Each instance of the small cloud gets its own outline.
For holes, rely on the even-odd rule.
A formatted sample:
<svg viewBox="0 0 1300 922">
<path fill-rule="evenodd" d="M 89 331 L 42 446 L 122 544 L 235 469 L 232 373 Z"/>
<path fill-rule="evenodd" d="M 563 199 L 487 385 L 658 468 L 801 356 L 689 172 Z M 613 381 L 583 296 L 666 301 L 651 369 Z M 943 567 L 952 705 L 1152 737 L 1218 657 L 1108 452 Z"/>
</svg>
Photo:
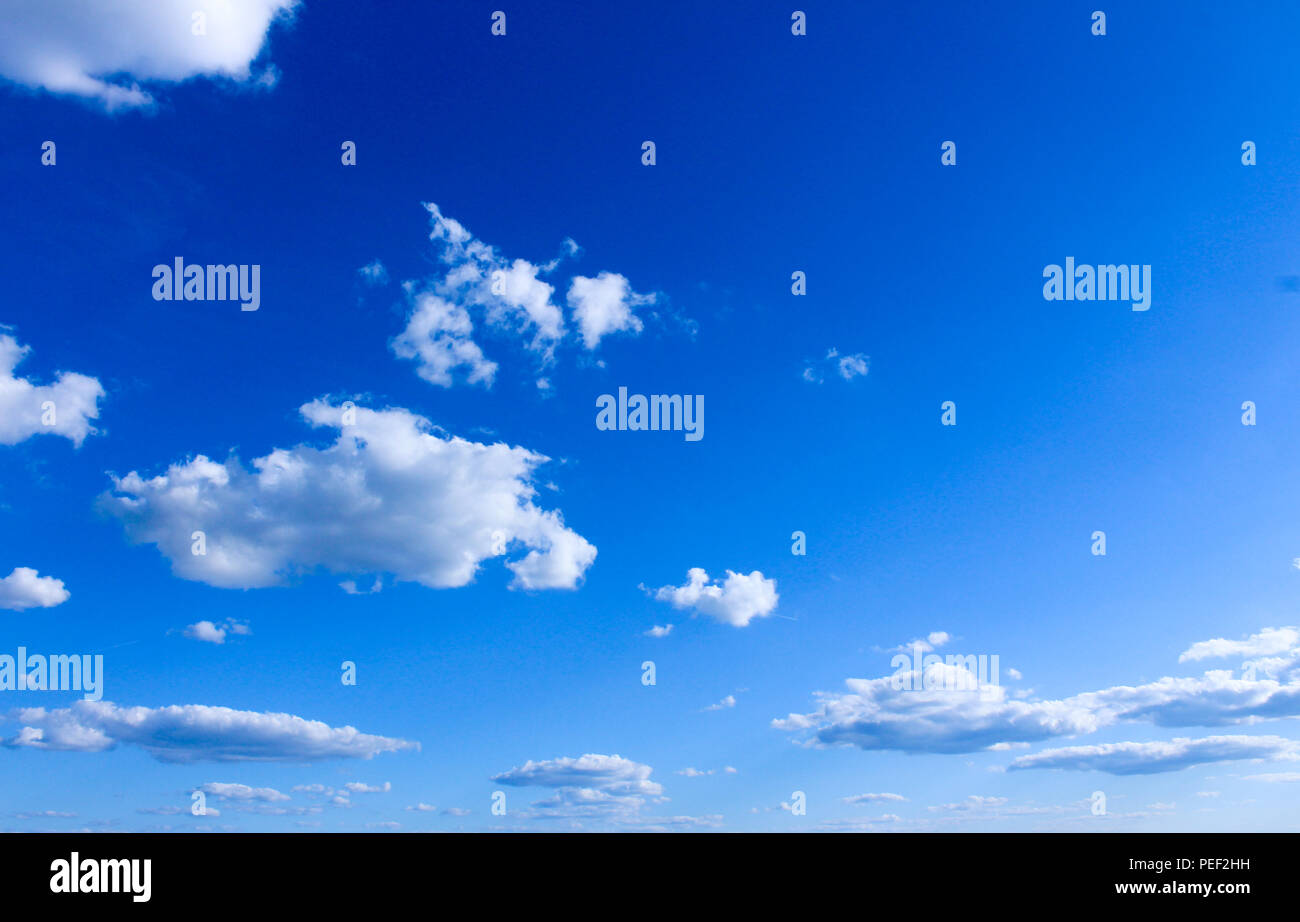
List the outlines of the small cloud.
<svg viewBox="0 0 1300 922">
<path fill-rule="evenodd" d="M 352 580 L 346 580 L 339 583 L 344 592 L 349 595 L 359 595 L 376 594 L 382 591 L 382 578 L 378 576 L 368 590 L 362 590 L 358 589 L 356 582 Z"/>
<path fill-rule="evenodd" d="M 436 812 L 437 808 L 436 806 L 420 802 L 415 805 L 406 807 L 405 810 L 409 812 Z"/>
<path fill-rule="evenodd" d="M 37 607 L 48 608 L 60 605 L 70 597 L 70 593 L 66 590 L 63 581 L 52 577 L 41 577 L 35 569 L 24 567 L 17 567 L 7 576 L 0 579 L 0 609 L 19 611 Z"/>
<path fill-rule="evenodd" d="M 226 619 L 220 626 L 211 621 L 203 620 L 187 626 L 183 632 L 183 636 L 191 639 L 220 645 L 224 643 L 228 634 L 241 635 L 251 635 L 251 629 L 247 623 L 231 619 Z"/>
<path fill-rule="evenodd" d="M 377 258 L 370 263 L 360 268 L 358 272 L 366 283 L 370 285 L 377 286 L 386 284 L 389 280 L 389 275 L 386 269 L 380 260 Z"/>
<path fill-rule="evenodd" d="M 827 375 L 836 376 L 846 381 L 868 374 L 870 357 L 860 353 L 841 355 L 836 348 L 830 348 L 824 358 L 817 362 L 809 362 L 802 371 L 802 379 L 810 383 L 822 384 Z"/>
<path fill-rule="evenodd" d="M 391 782 L 385 782 L 381 785 L 369 785 L 359 782 L 348 782 L 344 786 L 347 791 L 351 793 L 385 793 L 391 791 Z"/>
<path fill-rule="evenodd" d="M 668 636 L 671 632 L 674 626 L 672 623 L 661 626 L 657 624 L 647 631 L 643 632 L 643 636 L 655 638 L 662 638 Z"/>
<path fill-rule="evenodd" d="M 720 701 L 705 708 L 704 711 L 713 711 L 734 708 L 737 702 L 737 700 L 734 695 L 728 695 Z"/>
<path fill-rule="evenodd" d="M 904 802 L 908 799 L 900 794 L 885 792 L 879 793 L 866 793 L 843 798 L 844 803 L 852 805 L 859 805 L 883 802 Z"/>
<path fill-rule="evenodd" d="M 755 570 L 748 575 L 728 570 L 725 580 L 711 580 L 704 568 L 689 568 L 687 582 L 681 586 L 665 586 L 655 591 L 654 598 L 671 603 L 677 609 L 690 609 L 735 627 L 745 627 L 755 618 L 769 616 L 776 608 L 779 597 L 776 591 L 776 580 L 765 578 L 761 571 Z"/>
</svg>

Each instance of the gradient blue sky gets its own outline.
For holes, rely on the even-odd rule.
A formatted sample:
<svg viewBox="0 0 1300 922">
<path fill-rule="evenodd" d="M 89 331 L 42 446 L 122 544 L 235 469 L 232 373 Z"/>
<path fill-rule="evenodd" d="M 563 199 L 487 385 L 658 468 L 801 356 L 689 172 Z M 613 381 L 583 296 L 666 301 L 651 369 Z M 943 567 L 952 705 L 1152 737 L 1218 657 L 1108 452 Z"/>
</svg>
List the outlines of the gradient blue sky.
<svg viewBox="0 0 1300 922">
<path fill-rule="evenodd" d="M 83 444 L 43 432 L 0 448 L 0 577 L 22 566 L 63 581 L 71 597 L 60 606 L 2 612 L 4 652 L 103 653 L 106 700 L 124 707 L 208 706 L 297 716 L 421 746 L 362 758 L 210 761 L 228 739 L 176 736 L 191 761 L 163 762 L 127 739 L 98 752 L 11 745 L 0 754 L 0 827 L 18 829 L 592 829 L 1295 830 L 1295 797 L 1300 641 L 1179 660 L 1195 643 L 1297 624 L 1297 320 L 1300 66 L 1293 49 L 1300 9 L 1289 3 L 1105 3 L 1107 35 L 1090 34 L 1091 4 L 807 4 L 808 35 L 790 34 L 791 5 L 511 3 L 506 36 L 490 35 L 492 4 L 396 3 L 373 9 L 307 1 L 270 28 L 250 70 L 277 78 L 152 80 L 125 61 L 89 74 L 149 92 L 152 103 L 114 107 L 30 76 L 35 35 L 92 60 L 119 20 L 54 21 L 72 3 L 15 4 L 0 57 L 6 216 L 0 265 L 7 287 L 0 322 L 30 352 L 14 374 L 41 385 L 66 370 L 97 378 L 106 393 Z M 275 588 L 223 588 L 173 574 L 168 558 L 96 504 L 118 474 L 158 475 L 196 455 L 247 465 L 275 450 L 333 441 L 297 414 L 315 398 L 410 410 L 454 436 L 541 452 L 534 501 L 599 550 L 573 589 L 515 589 L 501 559 L 485 559 L 470 585 L 431 589 L 384 569 L 294 572 Z M 475 319 L 475 340 L 499 367 L 493 385 L 433 385 L 390 349 L 413 307 L 400 282 L 423 291 L 445 273 L 425 202 L 504 255 L 543 265 L 575 240 L 580 250 L 547 277 L 570 332 L 544 366 L 523 338 Z M 993 716 L 935 699 L 933 717 L 903 748 L 815 744 L 772 721 L 817 710 L 816 693 L 846 694 L 845 679 L 889 676 L 891 647 L 942 630 L 945 653 L 999 655 L 1006 700 Z M 697 567 L 776 580 L 777 609 L 739 628 L 652 597 Z M 261 265 L 262 306 L 152 300 L 151 268 L 174 259 Z M 594 399 L 618 389 L 706 396 L 705 436 L 596 430 Z M 564 300 L 569 278 L 615 272 L 656 302 L 636 308 L 644 326 L 584 349 Z M 1042 268 L 1065 260 L 1152 265 L 1152 306 L 1043 300 Z M 1007 769 L 1041 751 L 1129 742 L 1149 771 L 1164 740 L 1271 737 L 1269 759 L 1245 760 L 1239 738 L 1202 763 L 1174 753 L 1145 774 L 1121 773 L 1106 749 L 1078 768 Z M 190 791 L 215 783 L 276 789 L 289 800 L 207 799 L 220 818 L 190 816 Z M 15 708 L 68 708 L 77 693 L 7 692 L 0 738 L 32 725 Z M 558 780 L 563 764 L 505 772 L 592 753 L 651 767 Z M 1100 725 L 1024 741 L 1011 729 L 1061 711 Z M 191 4 L 134 39 L 184 51 Z M 252 630 L 216 645 L 184 637 L 187 625 L 235 618 Z M 392 785 L 339 806 L 294 786 Z M 821 361 L 829 350 L 870 356 L 870 373 L 845 380 Z M 996 750 L 947 751 L 982 721 Z M 1243 661 L 1266 651 L 1282 660 L 1255 680 L 1241 679 Z M 1073 696 L 1134 686 L 1125 708 Z M 383 592 L 349 596 L 338 584 L 380 575 Z M 358 270 L 377 259 L 391 281 L 369 285 Z M 876 702 L 898 721 L 918 699 Z M 939 165 L 942 141 L 958 143 L 957 167 Z M 856 805 L 843 800 L 866 792 L 907 798 Z M 957 402 L 958 426 L 939 425 L 944 400 Z M 341 661 L 358 663 L 357 686 L 340 684 Z M 57 142 L 57 166 L 40 165 L 42 141 Z M 340 165 L 342 141 L 357 142 L 357 166 Z M 792 271 L 807 272 L 808 295 L 791 295 Z M 1091 792 L 1106 792 L 1108 816 L 1091 815 Z M 807 532 L 807 556 L 791 555 L 792 531 Z M 1257 403 L 1258 426 L 1240 424 L 1244 400 Z M 507 816 L 489 814 L 495 790 L 507 792 Z M 658 164 L 641 165 L 642 141 L 656 141 Z M 1258 145 L 1258 166 L 1241 165 L 1244 140 Z M 1089 553 L 1097 529 L 1107 532 L 1107 556 Z M 644 660 L 657 663 L 657 685 L 641 685 Z M 781 809 L 804 791 L 807 816 Z M 579 787 L 600 796 L 577 809 Z"/>
</svg>

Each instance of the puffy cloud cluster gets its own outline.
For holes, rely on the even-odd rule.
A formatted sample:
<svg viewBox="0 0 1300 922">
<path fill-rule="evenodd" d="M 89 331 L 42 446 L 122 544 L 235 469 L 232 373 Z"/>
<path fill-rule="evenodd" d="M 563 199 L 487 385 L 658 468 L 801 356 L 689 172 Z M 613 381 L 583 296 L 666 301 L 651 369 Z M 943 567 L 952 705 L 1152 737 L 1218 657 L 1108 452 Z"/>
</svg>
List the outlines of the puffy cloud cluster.
<svg viewBox="0 0 1300 922">
<path fill-rule="evenodd" d="M 121 520 L 131 541 L 154 543 L 170 561 L 176 575 L 220 587 L 251 588 L 280 584 L 291 574 L 319 567 L 351 575 L 391 573 L 398 579 L 438 588 L 469 584 L 484 559 L 512 555 L 513 585 L 527 589 L 574 588 L 596 556 L 596 548 L 564 524 L 560 513 L 535 506 L 534 469 L 548 459 L 540 454 L 500 443 L 488 445 L 437 434 L 426 420 L 403 409 L 371 410 L 317 400 L 300 408 L 303 418 L 314 426 L 338 429 L 336 441 L 324 449 L 302 444 L 253 460 L 251 471 L 234 458 L 221 464 L 200 455 L 150 479 L 133 472 L 114 480 L 113 490 L 100 498 L 102 507 Z"/>
<path fill-rule="evenodd" d="M 818 692 L 816 709 L 772 721 L 774 727 L 799 734 L 811 745 L 851 745 L 867 750 L 943 753 L 964 753 L 1090 733 L 1120 723 L 1144 722 L 1163 727 L 1210 727 L 1248 725 L 1268 719 L 1300 716 L 1300 636 L 1291 628 L 1266 630 L 1244 641 L 1213 640 L 1193 645 L 1182 657 L 1183 661 L 1219 656 L 1259 654 L 1239 677 L 1227 670 L 1213 670 L 1196 677 L 1166 677 L 1136 686 L 1117 686 L 1057 700 L 1037 700 L 1009 695 L 1005 688 L 980 682 L 967 662 L 937 662 L 925 669 L 939 678 L 934 683 L 899 682 L 896 676 L 846 680 L 846 693 Z M 1127 742 L 1049 750 L 1015 759 L 1013 768 L 1092 768 L 1122 774 L 1175 770 L 1188 765 L 1233 759 L 1287 757 L 1295 748 L 1275 737 L 1216 736 L 1147 743 Z"/>
<path fill-rule="evenodd" d="M 52 385 L 38 385 L 15 375 L 15 369 L 30 352 L 30 347 L 20 345 L 11 335 L 0 333 L 0 445 L 13 445 L 39 434 L 61 435 L 79 446 L 86 437 L 96 431 L 90 423 L 99 415 L 98 401 L 106 394 L 97 379 L 79 373 L 60 372 Z"/>
<path fill-rule="evenodd" d="M 52 577 L 41 577 L 35 569 L 24 567 L 17 567 L 7 576 L 0 579 L 0 609 L 19 611 L 37 607 L 49 608 L 63 603 L 70 597 L 70 593 L 65 589 L 63 581 Z"/>
<path fill-rule="evenodd" d="M 668 602 L 678 609 L 691 609 L 726 624 L 745 628 L 754 618 L 768 616 L 775 611 L 779 597 L 776 591 L 776 580 L 765 578 L 761 572 L 756 570 L 747 575 L 728 570 L 724 581 L 711 580 L 703 568 L 690 568 L 687 575 L 687 582 L 681 586 L 667 586 L 659 588 L 654 595 L 656 599 Z"/>
<path fill-rule="evenodd" d="M 62 751 L 98 752 L 123 744 L 138 746 L 158 760 L 171 763 L 257 761 L 312 761 L 335 758 L 372 758 L 375 754 L 420 748 L 416 742 L 367 734 L 349 726 L 338 728 L 289 714 L 257 712 L 202 705 L 150 707 L 123 707 L 107 701 L 77 700 L 69 708 L 49 709 L 39 707 L 18 709 L 12 717 L 22 726 L 16 736 L 6 740 L 6 746 Z"/>
<path fill-rule="evenodd" d="M 5 27 L 0 32 L 0 76 L 26 86 L 95 101 L 109 111 L 149 106 L 154 98 L 139 82 L 178 82 L 197 77 L 216 77 L 237 81 L 274 82 L 274 70 L 267 69 L 256 75 L 252 69 L 274 20 L 290 16 L 298 0 L 210 0 L 200 6 L 186 0 L 11 0 L 5 5 Z"/>
<path fill-rule="evenodd" d="M 499 365 L 487 357 L 475 335 L 483 329 L 517 340 L 545 366 L 569 332 L 563 311 L 555 300 L 556 287 L 544 279 L 560 265 L 560 258 L 541 264 L 503 256 L 496 248 L 473 236 L 460 222 L 444 215 L 435 203 L 424 204 L 431 217 L 430 239 L 437 248 L 446 272 L 422 286 L 409 282 L 404 285 L 409 302 L 407 326 L 390 344 L 397 357 L 414 361 L 419 375 L 432 384 L 448 388 L 459 380 L 491 387 Z M 637 294 L 623 275 L 603 271 L 594 278 L 572 277 L 566 298 L 586 350 L 595 350 L 603 337 L 620 332 L 638 334 L 644 326 L 634 309 L 657 300 L 653 294 Z M 578 249 L 571 240 L 565 242 L 565 255 L 574 255 Z"/>
<path fill-rule="evenodd" d="M 555 818 L 580 818 L 587 817 L 633 821 L 648 800 L 662 801 L 663 786 L 650 780 L 652 767 L 615 755 L 586 754 L 581 757 L 527 762 L 521 766 L 495 776 L 491 780 L 500 784 L 515 786 L 540 786 L 554 789 L 554 795 L 531 804 L 537 816 Z"/>
</svg>

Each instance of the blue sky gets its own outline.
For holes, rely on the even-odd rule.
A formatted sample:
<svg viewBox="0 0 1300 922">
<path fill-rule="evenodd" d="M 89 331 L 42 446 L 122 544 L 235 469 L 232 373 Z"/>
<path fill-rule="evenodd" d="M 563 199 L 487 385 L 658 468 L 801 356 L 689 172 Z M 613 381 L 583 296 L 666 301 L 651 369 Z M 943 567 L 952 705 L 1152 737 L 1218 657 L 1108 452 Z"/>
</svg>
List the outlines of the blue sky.
<svg viewBox="0 0 1300 922">
<path fill-rule="evenodd" d="M 1300 747 L 1296 402 L 1297 79 L 1292 4 L 1106 3 L 1106 35 L 1094 35 L 1089 4 L 806 5 L 807 35 L 792 35 L 790 5 L 661 3 L 617 10 L 576 3 L 507 6 L 505 35 L 492 35 L 493 4 L 392 4 L 364 14 L 330 3 L 247 0 L 193 28 L 193 4 L 122 3 L 112 16 L 60 2 L 14 4 L 0 46 L 6 188 L 0 357 L 0 461 L 0 653 L 103 654 L 103 701 L 72 691 L 3 691 L 0 826 L 13 829 L 353 830 L 607 829 L 1093 831 L 1294 830 Z M 921 637 L 940 654 L 998 656 L 1001 684 L 980 692 L 892 688 L 894 648 Z M 596 399 L 623 386 L 633 393 L 704 396 L 704 436 L 596 428 Z M 154 300 L 152 270 L 174 261 L 260 266 L 260 303 Z M 1043 270 L 1065 262 L 1152 266 L 1152 303 L 1044 300 Z M 205 530 L 208 554 L 189 553 L 191 529 Z M 53 394 L 59 421 L 44 425 L 38 406 Z M 208 816 L 191 815 L 193 791 L 206 790 Z"/>
</svg>

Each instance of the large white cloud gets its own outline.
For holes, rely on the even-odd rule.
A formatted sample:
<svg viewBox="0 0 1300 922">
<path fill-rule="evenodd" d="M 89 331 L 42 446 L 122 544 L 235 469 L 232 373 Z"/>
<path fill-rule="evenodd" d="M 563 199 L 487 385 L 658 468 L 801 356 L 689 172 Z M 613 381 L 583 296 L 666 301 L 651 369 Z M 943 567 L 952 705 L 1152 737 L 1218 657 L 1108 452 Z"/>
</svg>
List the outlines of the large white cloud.
<svg viewBox="0 0 1300 922">
<path fill-rule="evenodd" d="M 50 608 L 63 603 L 70 597 L 70 593 L 65 589 L 63 581 L 50 577 L 41 577 L 35 569 L 24 567 L 17 567 L 7 576 L 0 579 L 0 609 L 19 611 L 37 607 Z"/>
<path fill-rule="evenodd" d="M 846 680 L 846 693 L 818 692 L 816 709 L 772 721 L 774 727 L 800 734 L 812 745 L 852 745 L 863 749 L 913 752 L 964 753 L 1012 743 L 1034 743 L 1057 737 L 1082 735 L 1123 722 L 1146 722 L 1163 727 L 1211 727 L 1252 724 L 1267 719 L 1300 716 L 1300 672 L 1291 649 L 1269 660 L 1272 669 L 1265 677 L 1235 676 L 1227 670 L 1214 670 L 1195 677 L 1166 677 L 1136 686 L 1116 686 L 1057 700 L 1038 700 L 1010 695 L 1004 687 L 979 682 L 967 663 L 936 663 L 926 669 L 929 676 L 937 679 L 931 688 L 918 680 L 902 684 L 891 677 Z"/>
<path fill-rule="evenodd" d="M 234 458 L 221 465 L 200 455 L 150 479 L 133 472 L 114 480 L 114 489 L 100 498 L 102 506 L 121 520 L 131 541 L 157 544 L 178 576 L 221 587 L 250 588 L 281 584 L 289 575 L 320 567 L 351 575 L 383 574 L 435 588 L 463 586 L 473 579 L 482 560 L 517 555 L 505 564 L 514 572 L 513 585 L 527 589 L 574 588 L 596 556 L 596 548 L 564 525 L 561 514 L 535 506 L 534 471 L 547 457 L 503 442 L 489 445 L 437 434 L 426 420 L 403 409 L 369 410 L 316 400 L 300 408 L 309 424 L 338 429 L 336 441 L 324 449 L 302 444 L 253 460 L 251 471 Z M 205 532 L 206 554 L 194 554 L 194 531 Z"/>
<path fill-rule="evenodd" d="M 123 744 L 138 746 L 162 762 L 182 763 L 202 761 L 311 761 L 334 758 L 370 758 L 379 753 L 418 749 L 418 743 L 362 733 L 350 726 L 336 728 L 289 714 L 246 711 L 202 705 L 147 707 L 122 707 L 107 701 L 78 700 L 66 709 L 19 708 L 11 718 L 22 725 L 17 735 L 5 741 L 7 746 L 63 751 L 99 752 Z"/>
<path fill-rule="evenodd" d="M 683 586 L 664 586 L 655 592 L 655 599 L 669 602 L 677 609 L 691 609 L 737 628 L 747 626 L 753 618 L 770 615 L 775 609 L 779 598 L 775 579 L 765 578 L 761 572 L 756 570 L 747 575 L 728 570 L 724 581 L 711 580 L 703 568 L 690 568 L 687 581 Z"/>
<path fill-rule="evenodd" d="M 290 15 L 298 0 L 110 0 L 7 0 L 0 37 L 0 76 L 32 88 L 95 100 L 109 110 L 147 106 L 154 100 L 140 82 L 177 82 L 200 76 L 245 81 L 254 78 L 267 80 L 274 72 L 253 73 L 251 65 L 258 56 L 273 20 Z M 199 35 L 194 13 L 204 13 Z"/>
<path fill-rule="evenodd" d="M 97 379 L 79 373 L 60 372 L 52 385 L 37 385 L 13 373 L 31 349 L 20 344 L 11 336 L 0 332 L 0 445 L 14 445 L 36 434 L 55 434 L 68 438 L 78 447 L 87 435 L 96 432 L 90 421 L 98 417 L 98 402 L 104 395 L 104 390 Z"/>
<path fill-rule="evenodd" d="M 1300 746 L 1293 741 L 1275 736 L 1224 735 L 1204 737 L 1199 739 L 1177 738 L 1170 741 L 1109 743 L 1050 749 L 1016 758 L 1008 770 L 1020 770 L 1049 768 L 1102 771 L 1117 775 L 1149 774 L 1179 770 L 1201 764 L 1248 759 L 1295 758 Z"/>
</svg>

